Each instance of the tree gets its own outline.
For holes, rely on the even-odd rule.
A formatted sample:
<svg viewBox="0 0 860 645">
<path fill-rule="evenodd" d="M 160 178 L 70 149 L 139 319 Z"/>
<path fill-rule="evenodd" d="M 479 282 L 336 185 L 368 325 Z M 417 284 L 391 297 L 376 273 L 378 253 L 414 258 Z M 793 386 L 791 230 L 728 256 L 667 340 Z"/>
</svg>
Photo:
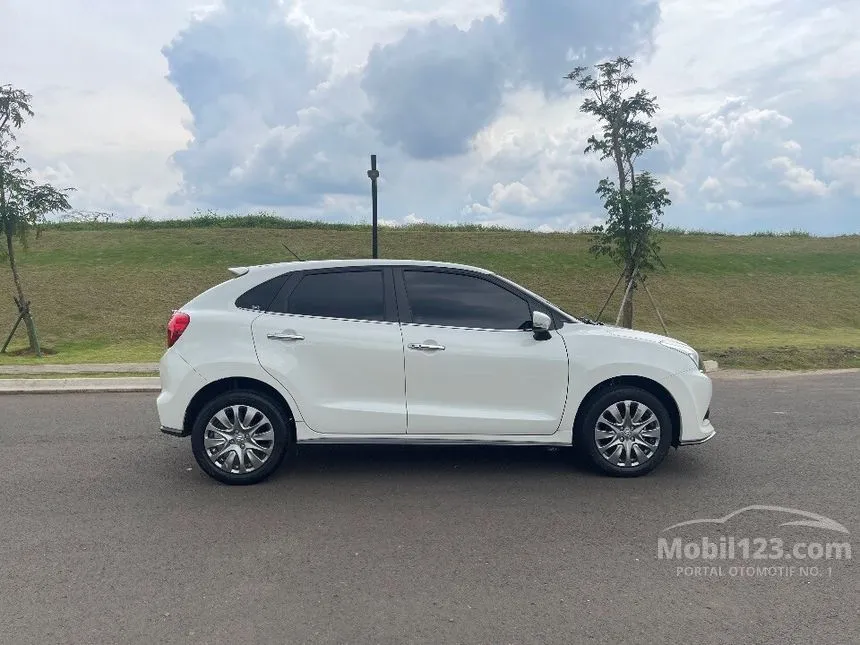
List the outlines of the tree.
<svg viewBox="0 0 860 645">
<path fill-rule="evenodd" d="M 637 172 L 635 166 L 641 155 L 659 143 L 655 127 L 649 122 L 658 109 L 656 98 L 643 89 L 633 92 L 637 81 L 630 71 L 634 61 L 620 57 L 595 66 L 596 75 L 592 76 L 586 67 L 577 67 L 565 77 L 587 94 L 579 110 L 595 116 L 602 127 L 598 133 L 589 137 L 584 154 L 599 154 L 601 160 L 609 160 L 614 164 L 616 179 L 605 178 L 600 181 L 596 193 L 601 197 L 607 216 L 605 224 L 593 227 L 594 240 L 590 250 L 597 255 L 607 255 L 621 267 L 627 296 L 623 301 L 622 324 L 631 329 L 633 322 L 633 295 L 637 282 L 658 265 L 662 265 L 657 228 L 665 207 L 671 204 L 668 191 L 660 186 L 659 181 L 647 171 Z"/>
<path fill-rule="evenodd" d="M 25 324 L 31 351 L 37 355 L 41 354 L 35 327 L 23 287 L 15 255 L 15 238 L 26 250 L 28 229 L 38 226 L 49 213 L 68 210 L 70 206 L 67 196 L 71 189 L 59 190 L 48 184 L 39 184 L 31 178 L 31 170 L 20 156 L 20 150 L 16 143 L 16 131 L 22 127 L 26 119 L 34 115 L 30 105 L 32 97 L 24 91 L 4 84 L 0 89 L 0 227 L 5 238 L 5 254 L 10 266 L 16 291 L 19 312 Z"/>
</svg>

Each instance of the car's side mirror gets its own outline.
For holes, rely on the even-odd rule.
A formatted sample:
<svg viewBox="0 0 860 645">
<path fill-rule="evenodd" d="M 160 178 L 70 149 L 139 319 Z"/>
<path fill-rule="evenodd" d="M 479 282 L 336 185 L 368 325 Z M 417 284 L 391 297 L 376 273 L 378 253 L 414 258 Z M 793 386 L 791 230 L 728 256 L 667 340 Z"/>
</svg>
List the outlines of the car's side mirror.
<svg viewBox="0 0 860 645">
<path fill-rule="evenodd" d="M 552 324 L 552 320 L 550 316 L 540 311 L 533 311 L 532 316 L 532 329 L 536 340 L 545 340 L 551 337 L 549 331 Z"/>
<path fill-rule="evenodd" d="M 540 311 L 533 311 L 532 316 L 532 328 L 536 331 L 548 331 L 552 324 L 552 320 L 550 316 Z"/>
</svg>

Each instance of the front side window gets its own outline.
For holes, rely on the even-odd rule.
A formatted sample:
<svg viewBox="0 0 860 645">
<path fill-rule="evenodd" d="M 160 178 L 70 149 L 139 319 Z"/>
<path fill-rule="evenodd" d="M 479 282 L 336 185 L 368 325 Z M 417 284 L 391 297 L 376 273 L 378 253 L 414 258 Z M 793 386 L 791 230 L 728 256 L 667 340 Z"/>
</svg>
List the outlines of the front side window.
<svg viewBox="0 0 860 645">
<path fill-rule="evenodd" d="M 305 275 L 289 296 L 287 304 L 287 313 L 324 317 L 362 320 L 385 321 L 383 271 L 373 271 L 341 271 Z"/>
<path fill-rule="evenodd" d="M 405 270 L 404 274 L 408 299 L 414 323 L 485 329 L 526 329 L 531 321 L 531 311 L 525 299 L 487 280 L 463 274 Z"/>
</svg>

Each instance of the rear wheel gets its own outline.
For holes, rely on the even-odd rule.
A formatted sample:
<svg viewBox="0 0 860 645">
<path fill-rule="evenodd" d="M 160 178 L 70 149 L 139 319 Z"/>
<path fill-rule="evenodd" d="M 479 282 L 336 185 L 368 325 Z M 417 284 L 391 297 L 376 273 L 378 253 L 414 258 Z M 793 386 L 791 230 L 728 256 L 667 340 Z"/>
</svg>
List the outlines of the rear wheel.
<svg viewBox="0 0 860 645">
<path fill-rule="evenodd" d="M 251 391 L 231 391 L 222 394 L 202 408 L 195 421 L 191 436 L 193 453 L 198 464 L 204 472 L 221 482 L 234 485 L 254 484 L 268 477 L 276 469 L 293 446 L 293 437 L 282 410 L 267 397 Z"/>
<path fill-rule="evenodd" d="M 583 421 L 577 431 L 575 441 L 579 449 L 585 453 L 593 464 L 606 473 L 617 476 L 637 476 L 646 474 L 658 466 L 668 452 L 673 434 L 671 419 L 665 406 L 656 396 L 641 388 L 625 386 L 608 390 L 593 400 Z"/>
</svg>

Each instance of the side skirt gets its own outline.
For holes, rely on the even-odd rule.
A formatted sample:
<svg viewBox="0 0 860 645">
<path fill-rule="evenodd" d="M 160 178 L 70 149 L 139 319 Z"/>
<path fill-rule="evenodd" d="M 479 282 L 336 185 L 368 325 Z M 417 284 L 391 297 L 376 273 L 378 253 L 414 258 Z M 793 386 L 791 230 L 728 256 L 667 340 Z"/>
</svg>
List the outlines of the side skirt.
<svg viewBox="0 0 860 645">
<path fill-rule="evenodd" d="M 442 434 L 432 435 L 399 434 L 395 435 L 349 434 L 325 434 L 314 432 L 304 422 L 296 421 L 296 444 L 311 445 L 344 444 L 409 445 L 500 445 L 523 446 L 572 446 L 572 431 L 559 431 L 552 435 L 485 435 L 481 434 L 461 435 Z"/>
<path fill-rule="evenodd" d="M 445 436 L 410 436 L 406 435 L 390 436 L 377 436 L 369 435 L 355 436 L 333 435 L 316 438 L 299 438 L 296 443 L 303 445 L 343 445 L 348 444 L 359 445 L 363 444 L 370 445 L 482 445 L 539 446 L 570 446 L 572 442 L 561 440 L 557 437 L 538 438 L 532 437 L 495 437 L 491 436 L 479 437 Z"/>
</svg>

